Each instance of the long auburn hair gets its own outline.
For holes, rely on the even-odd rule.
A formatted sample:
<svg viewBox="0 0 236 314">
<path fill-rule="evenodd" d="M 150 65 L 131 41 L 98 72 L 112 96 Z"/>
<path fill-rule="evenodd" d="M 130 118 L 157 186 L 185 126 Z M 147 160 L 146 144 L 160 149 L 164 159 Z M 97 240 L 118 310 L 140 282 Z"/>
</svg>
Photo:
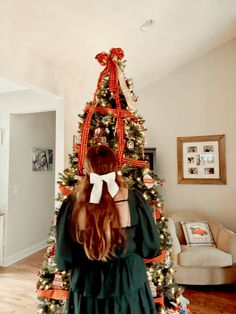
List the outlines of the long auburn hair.
<svg viewBox="0 0 236 314">
<path fill-rule="evenodd" d="M 117 162 L 116 157 L 111 149 L 104 145 L 97 145 L 92 147 L 88 150 L 85 163 L 86 168 L 86 173 L 81 181 L 77 197 L 76 204 L 73 210 L 70 221 L 71 225 L 71 235 L 74 240 L 82 244 L 88 258 L 92 260 L 100 260 L 105 261 L 115 255 L 117 249 L 124 249 L 126 242 L 126 236 L 121 226 L 119 213 L 114 201 L 108 191 L 107 185 L 104 181 L 103 184 L 102 195 L 99 204 L 89 203 L 90 195 L 93 186 L 90 182 L 89 173 L 92 172 L 101 175 L 116 171 L 116 182 L 120 188 L 121 184 L 121 181 L 117 174 L 118 165 Z M 80 216 L 82 210 L 85 210 L 85 227 L 82 231 L 79 227 L 79 222 Z"/>
</svg>

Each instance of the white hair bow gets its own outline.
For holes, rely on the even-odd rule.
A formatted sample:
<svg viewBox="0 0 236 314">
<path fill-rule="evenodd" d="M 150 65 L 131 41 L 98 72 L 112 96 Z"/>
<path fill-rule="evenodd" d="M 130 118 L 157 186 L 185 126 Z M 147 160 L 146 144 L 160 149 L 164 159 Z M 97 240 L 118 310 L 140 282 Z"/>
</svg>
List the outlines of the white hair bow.
<svg viewBox="0 0 236 314">
<path fill-rule="evenodd" d="M 90 173 L 90 183 L 94 185 L 93 186 L 90 196 L 90 203 L 98 204 L 100 201 L 102 193 L 103 181 L 104 181 L 107 183 L 108 191 L 112 198 L 116 195 L 119 189 L 119 187 L 115 180 L 116 176 L 116 174 L 115 172 L 111 172 L 103 175 L 99 175 L 95 173 Z"/>
</svg>

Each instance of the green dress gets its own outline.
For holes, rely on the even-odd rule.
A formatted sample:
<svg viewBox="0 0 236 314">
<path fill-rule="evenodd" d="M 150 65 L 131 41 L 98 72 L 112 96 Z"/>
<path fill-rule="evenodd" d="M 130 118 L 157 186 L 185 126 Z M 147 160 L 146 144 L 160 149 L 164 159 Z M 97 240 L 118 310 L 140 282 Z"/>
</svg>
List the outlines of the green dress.
<svg viewBox="0 0 236 314">
<path fill-rule="evenodd" d="M 68 228 L 68 220 L 74 205 L 75 197 L 69 197 L 63 203 L 57 219 L 57 234 L 56 257 L 57 266 L 61 270 L 72 270 L 70 285 L 70 291 L 67 306 L 67 314 L 152 314 L 156 313 L 155 307 L 147 279 L 146 268 L 143 258 L 152 258 L 158 255 L 160 247 L 160 238 L 152 214 L 152 210 L 143 197 L 137 190 L 129 190 L 128 199 L 131 217 L 131 226 L 124 229 L 127 236 L 127 246 L 124 252 L 106 262 L 89 260 L 86 256 L 83 247 L 79 244 L 71 240 Z"/>
</svg>

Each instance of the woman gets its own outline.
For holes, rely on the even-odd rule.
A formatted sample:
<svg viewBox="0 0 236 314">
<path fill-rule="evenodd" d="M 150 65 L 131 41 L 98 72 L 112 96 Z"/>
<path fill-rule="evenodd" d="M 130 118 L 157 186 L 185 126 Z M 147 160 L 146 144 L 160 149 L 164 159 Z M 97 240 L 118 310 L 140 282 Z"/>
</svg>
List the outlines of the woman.
<svg viewBox="0 0 236 314">
<path fill-rule="evenodd" d="M 68 314 L 152 314 L 156 313 L 154 304 L 147 279 L 146 267 L 142 258 L 153 258 L 158 254 L 160 246 L 159 235 L 152 214 L 152 210 L 140 193 L 134 190 L 128 190 L 123 187 L 117 173 L 118 165 L 113 151 L 103 144 L 89 148 L 85 163 L 85 175 L 81 182 L 79 192 L 75 195 L 66 199 L 63 203 L 57 219 L 57 235 L 56 262 L 60 270 L 72 270 L 69 297 L 67 307 Z"/>
</svg>

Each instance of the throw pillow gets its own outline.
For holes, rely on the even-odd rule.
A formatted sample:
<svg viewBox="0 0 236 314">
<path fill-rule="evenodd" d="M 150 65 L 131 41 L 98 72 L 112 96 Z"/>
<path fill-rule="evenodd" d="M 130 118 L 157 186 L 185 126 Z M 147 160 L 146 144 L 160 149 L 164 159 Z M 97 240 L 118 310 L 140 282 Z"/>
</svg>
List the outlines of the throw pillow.
<svg viewBox="0 0 236 314">
<path fill-rule="evenodd" d="M 187 222 L 182 221 L 181 223 L 183 230 L 187 246 L 196 246 L 203 245 L 214 246 L 214 243 L 212 235 L 208 224 L 207 221 L 185 221 Z"/>
</svg>

